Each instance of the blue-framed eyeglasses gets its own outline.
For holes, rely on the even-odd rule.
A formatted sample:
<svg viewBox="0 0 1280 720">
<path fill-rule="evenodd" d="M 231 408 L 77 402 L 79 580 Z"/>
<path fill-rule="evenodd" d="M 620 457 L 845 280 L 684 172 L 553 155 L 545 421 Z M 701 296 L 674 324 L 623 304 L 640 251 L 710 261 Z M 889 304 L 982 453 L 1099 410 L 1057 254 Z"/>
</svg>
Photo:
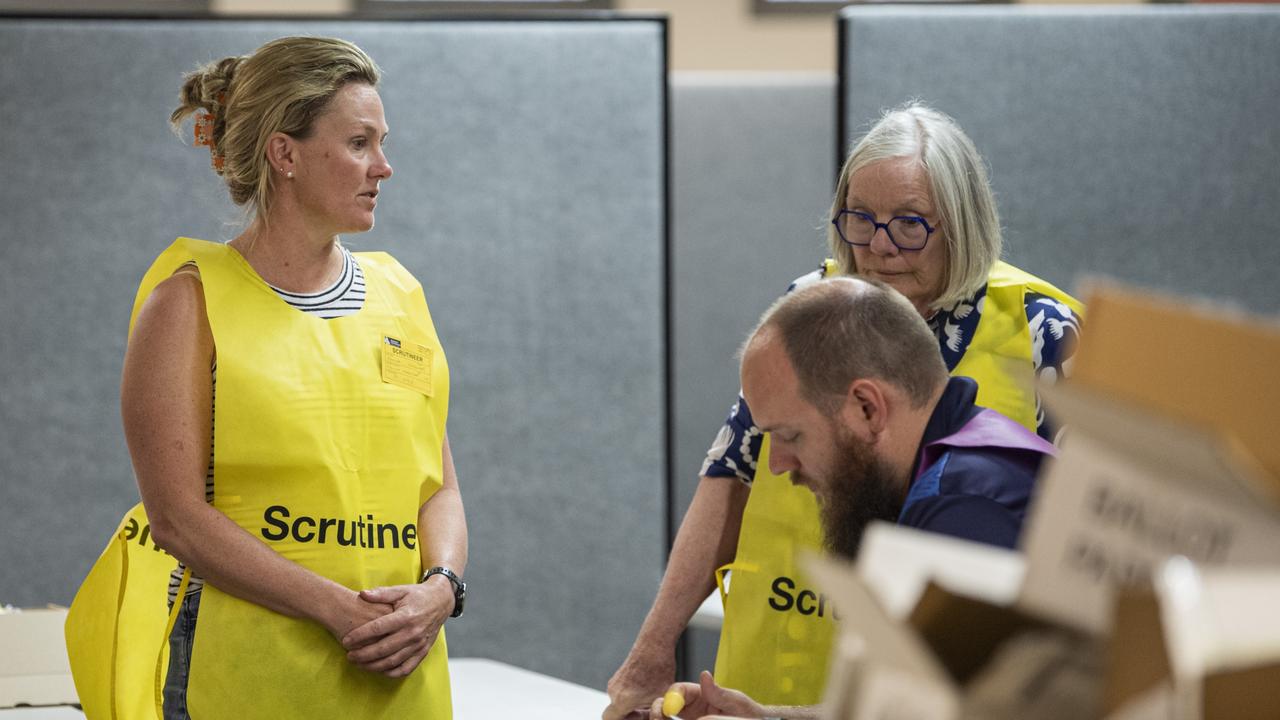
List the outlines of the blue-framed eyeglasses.
<svg viewBox="0 0 1280 720">
<path fill-rule="evenodd" d="M 840 211 L 831 221 L 843 241 L 853 246 L 869 246 L 877 230 L 883 228 L 891 242 L 898 248 L 905 251 L 918 251 L 924 249 L 929 237 L 935 230 L 924 217 L 916 216 L 895 216 L 886 223 L 879 223 L 869 214 L 860 211 L 844 209 Z"/>
</svg>

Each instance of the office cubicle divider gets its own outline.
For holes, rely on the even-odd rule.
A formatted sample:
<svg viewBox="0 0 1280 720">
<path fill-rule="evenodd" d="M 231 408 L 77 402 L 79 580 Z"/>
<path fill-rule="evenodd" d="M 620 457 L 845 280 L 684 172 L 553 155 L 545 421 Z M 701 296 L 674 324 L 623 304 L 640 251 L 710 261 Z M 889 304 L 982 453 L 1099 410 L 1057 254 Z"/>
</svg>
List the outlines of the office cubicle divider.
<svg viewBox="0 0 1280 720">
<path fill-rule="evenodd" d="M 1192 5 L 1112 6 L 937 6 L 849 7 L 839 17 L 838 156 L 840 160 L 881 112 L 916 97 L 955 117 L 988 161 L 1006 236 L 1006 259 L 1071 291 L 1085 275 L 1100 274 L 1167 291 L 1227 300 L 1258 312 L 1279 311 L 1280 217 L 1272 210 L 1280 201 L 1280 72 L 1280 7 L 1261 5 Z"/>
<path fill-rule="evenodd" d="M 0 17 L 0 169 L 6 191 L 0 197 L 0 303 L 4 308 L 0 387 L 0 547 L 0 604 L 67 603 L 121 515 L 138 497 L 119 421 L 118 393 L 128 316 L 138 282 L 150 261 L 179 234 L 224 241 L 240 232 L 243 217 L 211 170 L 208 150 L 191 145 L 190 126 L 176 137 L 167 124 L 185 71 L 226 55 L 248 53 L 269 38 L 297 34 L 335 35 L 357 42 L 381 65 L 393 177 L 384 184 L 374 231 L 342 238 L 352 250 L 388 249 L 421 280 L 452 369 L 452 401 L 448 430 L 470 526 L 469 600 L 465 617 L 448 625 L 453 654 L 488 657 L 599 688 L 626 652 L 660 577 L 666 549 L 668 422 L 668 212 L 665 18 L 594 14 L 516 18 L 334 19 Z"/>
</svg>

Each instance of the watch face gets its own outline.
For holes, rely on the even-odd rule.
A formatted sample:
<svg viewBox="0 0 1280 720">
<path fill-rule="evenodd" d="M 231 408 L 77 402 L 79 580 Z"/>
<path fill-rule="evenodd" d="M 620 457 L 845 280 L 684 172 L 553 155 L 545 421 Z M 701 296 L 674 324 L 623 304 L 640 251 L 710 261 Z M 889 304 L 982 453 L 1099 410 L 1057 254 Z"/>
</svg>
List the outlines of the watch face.
<svg viewBox="0 0 1280 720">
<path fill-rule="evenodd" d="M 463 613 L 464 606 L 466 595 L 466 583 L 463 582 L 458 584 L 455 591 L 455 607 L 451 617 L 460 617 Z"/>
</svg>

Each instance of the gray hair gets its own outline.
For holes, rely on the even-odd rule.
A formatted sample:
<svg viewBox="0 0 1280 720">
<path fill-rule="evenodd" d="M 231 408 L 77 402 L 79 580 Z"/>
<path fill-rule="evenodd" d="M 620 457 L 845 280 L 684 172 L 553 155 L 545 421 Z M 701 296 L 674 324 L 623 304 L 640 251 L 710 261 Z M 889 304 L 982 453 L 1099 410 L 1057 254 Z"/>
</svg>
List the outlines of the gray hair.
<svg viewBox="0 0 1280 720">
<path fill-rule="evenodd" d="M 928 175 L 932 196 L 940 215 L 946 250 L 946 263 L 940 295 L 929 303 L 935 309 L 949 307 L 973 294 L 985 284 L 1002 251 L 1002 236 L 999 217 L 984 161 L 969 138 L 951 117 L 918 102 L 911 102 L 899 108 L 886 112 L 858 142 L 843 165 L 832 206 L 831 218 L 844 208 L 851 176 L 860 169 L 879 161 L 897 158 L 915 158 Z M 852 249 L 840 237 L 833 226 L 828 226 L 828 245 L 842 272 L 853 275 L 858 272 Z"/>
<path fill-rule="evenodd" d="M 885 381 L 905 391 L 915 408 L 923 407 L 949 375 L 938 349 L 937 339 L 910 301 L 889 286 L 877 280 L 843 277 L 819 281 L 783 296 L 766 311 L 744 347 L 743 356 L 762 331 L 775 330 L 796 373 L 804 398 L 830 416 L 839 408 L 852 381 L 865 378 Z"/>
</svg>

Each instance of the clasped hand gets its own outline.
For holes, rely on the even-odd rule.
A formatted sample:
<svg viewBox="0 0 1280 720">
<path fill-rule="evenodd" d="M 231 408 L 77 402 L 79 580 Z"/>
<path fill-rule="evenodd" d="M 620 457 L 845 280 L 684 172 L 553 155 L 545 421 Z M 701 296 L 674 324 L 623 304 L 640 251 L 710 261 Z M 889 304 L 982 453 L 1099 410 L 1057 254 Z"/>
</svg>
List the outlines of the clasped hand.
<svg viewBox="0 0 1280 720">
<path fill-rule="evenodd" d="M 427 655 L 454 606 L 454 594 L 437 583 L 390 586 L 361 591 L 358 595 L 362 604 L 370 604 L 382 609 L 378 615 L 352 629 L 339 639 L 346 651 L 348 660 L 362 669 L 396 678 L 404 677 L 411 673 Z"/>
</svg>

